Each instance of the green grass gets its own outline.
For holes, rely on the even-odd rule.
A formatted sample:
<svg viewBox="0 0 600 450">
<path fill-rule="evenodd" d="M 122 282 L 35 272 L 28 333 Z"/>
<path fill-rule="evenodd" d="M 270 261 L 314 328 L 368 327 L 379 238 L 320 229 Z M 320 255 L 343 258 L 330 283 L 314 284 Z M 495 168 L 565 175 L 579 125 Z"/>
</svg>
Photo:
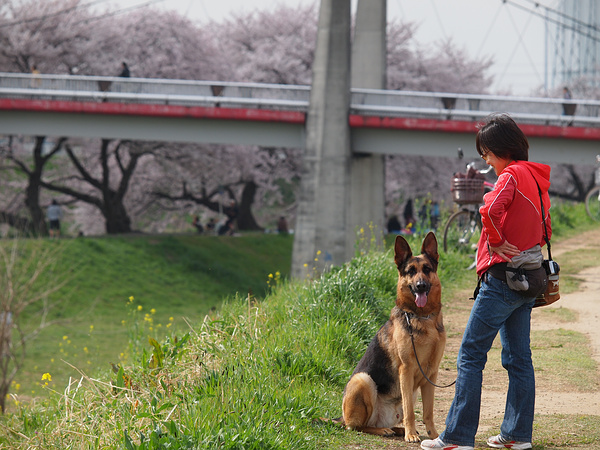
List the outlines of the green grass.
<svg viewBox="0 0 600 450">
<path fill-rule="evenodd" d="M 62 340 L 65 330 L 52 327 L 36 346 L 47 345 L 44 356 L 58 355 L 60 344 L 81 347 L 79 340 L 105 338 L 98 351 L 117 364 L 114 372 L 103 369 L 107 363 L 86 365 L 70 347 L 68 352 L 77 367 L 90 368 L 68 385 L 40 362 L 36 376 L 49 371 L 54 377 L 44 390 L 46 394 L 28 402 L 13 403 L 11 412 L 1 419 L 0 448 L 99 448 L 156 449 L 220 448 L 227 449 L 414 448 L 402 442 L 348 432 L 315 419 L 340 416 L 342 389 L 372 336 L 386 319 L 394 302 L 397 275 L 390 250 L 370 252 L 308 284 L 284 280 L 289 270 L 291 243 L 278 236 L 254 236 L 222 239 L 191 236 L 172 237 L 164 236 L 73 240 L 64 247 L 58 273 L 68 273 L 74 268 L 64 299 L 70 304 L 60 314 L 71 312 L 68 339 Z M 579 390 L 597 389 L 598 375 L 582 334 L 560 331 L 533 333 L 537 366 L 542 374 L 553 374 L 553 365 L 562 365 L 559 376 L 575 380 Z M 461 308 L 454 299 L 473 289 L 474 273 L 464 270 L 467 257 L 451 252 L 441 255 L 440 275 L 444 289 L 444 308 Z M 577 427 L 565 424 L 565 430 L 579 428 L 579 435 L 566 435 L 556 427 L 536 429 L 536 442 L 568 448 L 587 443 L 585 438 L 600 427 L 598 417 L 577 416 Z M 226 303 L 205 320 L 205 315 L 222 300 L 202 301 L 206 292 L 222 292 Z M 277 271 L 285 276 L 266 286 L 267 274 Z M 408 237 L 414 252 L 419 250 L 421 236 Z M 181 322 L 167 328 L 171 315 Z M 564 236 L 574 232 L 568 225 L 563 227 Z M 184 326 L 182 316 L 188 317 L 191 327 Z M 149 321 L 146 315 L 150 308 L 156 308 Z M 253 290 L 255 298 L 247 298 L 248 288 Z M 125 348 L 127 355 L 118 362 L 119 355 Z M 555 231 L 563 226 L 556 221 Z M 95 327 L 88 337 L 91 322 Z"/>
<path fill-rule="evenodd" d="M 33 240 L 22 245 L 22 251 L 26 254 L 35 250 L 30 248 L 40 246 L 51 251 L 57 260 L 53 271 L 41 280 L 41 289 L 64 280 L 67 284 L 50 298 L 57 305 L 49 317 L 59 323 L 43 330 L 40 336 L 28 346 L 28 358 L 23 370 L 15 379 L 22 395 L 41 395 L 40 387 L 42 373 L 50 372 L 58 384 L 66 385 L 69 376 L 78 376 L 63 360 L 85 371 L 108 370 L 111 364 L 128 359 L 130 325 L 132 313 L 131 306 L 142 307 L 141 315 L 150 314 L 153 326 L 152 335 L 163 337 L 167 325 L 177 330 L 188 329 L 187 323 L 198 323 L 208 314 L 220 308 L 224 299 L 237 295 L 244 297 L 250 293 L 261 298 L 267 292 L 268 274 L 279 272 L 283 278 L 289 275 L 292 237 L 262 234 L 237 237 L 217 237 L 192 235 L 170 236 L 137 236 L 86 238 L 59 241 Z M 32 327 L 37 316 L 33 315 L 29 321 Z M 130 296 L 134 297 L 133 306 L 129 301 Z"/>
</svg>

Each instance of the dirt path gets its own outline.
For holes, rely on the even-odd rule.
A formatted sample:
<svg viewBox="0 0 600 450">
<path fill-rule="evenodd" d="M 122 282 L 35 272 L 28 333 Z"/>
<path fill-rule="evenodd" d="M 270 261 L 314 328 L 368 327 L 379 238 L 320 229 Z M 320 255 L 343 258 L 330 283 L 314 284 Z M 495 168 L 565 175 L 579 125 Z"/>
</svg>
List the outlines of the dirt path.
<svg viewBox="0 0 600 450">
<path fill-rule="evenodd" d="M 532 316 L 532 330 L 567 329 L 582 333 L 589 338 L 593 357 L 600 365 L 600 326 L 598 326 L 600 315 L 600 267 L 587 268 L 578 274 L 583 281 L 579 291 L 568 294 L 561 293 L 561 299 L 553 305 L 544 308 L 534 309 Z M 563 386 L 547 385 L 539 380 L 536 384 L 536 414 L 546 415 L 561 414 L 587 414 L 600 416 L 600 391 L 580 392 L 576 390 L 568 391 Z M 486 422 L 496 424 L 492 431 L 497 432 L 497 421 L 503 417 L 508 381 L 505 371 L 501 368 L 495 370 L 486 366 L 482 394 L 480 432 L 487 432 Z M 444 321 L 449 332 L 446 347 L 446 354 L 457 355 L 463 330 L 471 308 L 473 301 L 459 300 L 454 307 L 446 309 L 444 313 Z M 553 257 L 560 262 L 563 254 L 582 248 L 600 250 L 600 228 L 563 241 L 553 247 Z M 439 429 L 445 429 L 444 421 L 454 394 L 454 388 L 436 390 L 436 423 Z M 543 312 L 549 308 L 568 308 L 576 313 L 577 320 L 570 322 L 558 322 L 554 315 Z M 440 374 L 440 384 L 450 383 L 455 378 L 455 367 L 451 363 Z"/>
<path fill-rule="evenodd" d="M 589 338 L 593 358 L 600 364 L 600 326 L 598 326 L 600 315 L 600 267 L 594 267 L 583 270 L 579 275 L 584 280 L 579 291 L 565 295 L 561 294 L 561 299 L 553 305 L 544 308 L 568 308 L 576 312 L 579 320 L 570 323 L 549 321 L 541 310 L 534 310 L 532 317 L 532 330 L 538 330 L 557 329 L 561 328 L 575 331 L 585 334 Z M 545 415 L 556 414 L 581 414 L 585 405 L 585 414 L 600 415 L 600 391 L 583 393 L 579 392 L 564 392 L 546 389 L 538 384 L 536 398 L 536 413 Z M 560 255 L 583 247 L 600 249 L 600 228 L 563 242 L 553 248 L 553 257 L 560 261 Z M 488 390 L 484 392 L 482 404 L 482 418 L 490 418 L 503 415 L 503 407 L 505 399 L 505 391 Z"/>
</svg>

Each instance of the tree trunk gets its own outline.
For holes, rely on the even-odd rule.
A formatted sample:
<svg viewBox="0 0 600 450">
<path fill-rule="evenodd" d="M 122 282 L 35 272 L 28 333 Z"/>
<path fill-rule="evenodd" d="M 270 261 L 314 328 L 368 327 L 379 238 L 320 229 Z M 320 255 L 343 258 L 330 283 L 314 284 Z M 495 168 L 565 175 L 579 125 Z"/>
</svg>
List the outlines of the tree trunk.
<svg viewBox="0 0 600 450">
<path fill-rule="evenodd" d="M 121 199 L 119 198 L 113 193 L 110 199 L 106 199 L 105 205 L 102 210 L 105 220 L 106 233 L 111 234 L 129 233 L 132 231 L 131 226 L 131 221 L 128 215 L 125 207 Z"/>
<path fill-rule="evenodd" d="M 252 181 L 245 183 L 241 198 L 239 209 L 239 214 L 237 220 L 238 229 L 250 231 L 253 230 L 262 230 L 254 218 L 251 208 L 257 191 L 257 186 L 255 182 Z"/>
<path fill-rule="evenodd" d="M 26 196 L 25 203 L 29 211 L 31 219 L 31 226 L 33 233 L 42 236 L 47 235 L 47 227 L 43 210 L 40 205 L 39 199 L 41 186 L 40 183 L 41 175 L 41 171 L 38 173 L 32 173 L 26 191 Z"/>
<path fill-rule="evenodd" d="M 29 211 L 34 233 L 40 235 L 47 235 L 47 228 L 44 213 L 40 205 L 40 200 L 41 182 L 44 166 L 47 160 L 43 155 L 42 152 L 46 137 L 44 136 L 36 136 L 35 145 L 33 151 L 33 158 L 34 162 L 32 170 L 28 174 L 28 183 L 26 191 L 26 196 L 25 203 Z"/>
</svg>

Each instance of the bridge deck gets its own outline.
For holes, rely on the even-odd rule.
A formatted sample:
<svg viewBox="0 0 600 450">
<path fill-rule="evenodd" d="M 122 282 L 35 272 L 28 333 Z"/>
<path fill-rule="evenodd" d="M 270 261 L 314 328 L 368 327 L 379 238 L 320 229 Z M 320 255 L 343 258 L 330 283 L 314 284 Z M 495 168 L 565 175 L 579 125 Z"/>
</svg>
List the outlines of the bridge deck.
<svg viewBox="0 0 600 450">
<path fill-rule="evenodd" d="M 309 105 L 310 87 L 268 84 L 78 76 L 0 73 L 0 134 L 38 134 L 222 143 L 304 147 L 304 124 Z M 600 134 L 600 101 L 420 92 L 352 89 L 349 115 L 354 151 L 364 153 L 454 155 L 457 147 L 473 148 L 477 122 L 491 112 L 506 111 L 517 121 L 530 139 L 533 155 L 537 160 L 588 163 L 596 152 Z"/>
</svg>

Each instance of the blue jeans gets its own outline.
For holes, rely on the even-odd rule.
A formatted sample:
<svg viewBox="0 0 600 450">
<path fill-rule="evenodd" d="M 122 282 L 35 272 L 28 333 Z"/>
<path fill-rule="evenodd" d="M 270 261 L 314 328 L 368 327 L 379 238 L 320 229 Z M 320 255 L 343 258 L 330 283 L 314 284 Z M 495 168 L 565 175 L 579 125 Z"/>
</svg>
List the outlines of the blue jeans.
<svg viewBox="0 0 600 450">
<path fill-rule="evenodd" d="M 479 293 L 474 303 L 464 334 L 457 361 L 458 371 L 454 398 L 446 419 L 446 429 L 440 436 L 444 443 L 468 446 L 473 446 L 479 422 L 480 414 L 482 383 L 482 373 L 487 360 L 487 354 L 491 347 L 496 336 L 500 332 L 502 347 L 502 365 L 508 371 L 509 383 L 504 418 L 500 431 L 502 436 L 510 440 L 531 442 L 534 415 L 535 393 L 535 379 L 530 346 L 530 320 L 534 299 L 524 297 L 510 289 L 506 283 L 490 276 L 485 276 Z"/>
</svg>

